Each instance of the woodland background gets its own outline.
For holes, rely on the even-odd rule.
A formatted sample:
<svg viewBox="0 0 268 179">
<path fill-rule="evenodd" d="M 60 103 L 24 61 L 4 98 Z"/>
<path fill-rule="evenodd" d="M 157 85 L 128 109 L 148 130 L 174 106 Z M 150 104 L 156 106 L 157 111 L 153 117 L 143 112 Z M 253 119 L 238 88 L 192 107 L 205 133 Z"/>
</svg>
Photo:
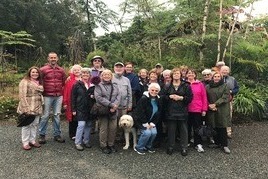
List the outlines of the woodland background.
<svg viewBox="0 0 268 179">
<path fill-rule="evenodd" d="M 143 68 L 151 69 L 159 62 L 169 69 L 182 65 L 186 65 L 195 68 L 200 72 L 205 68 L 213 67 L 217 61 L 224 61 L 231 69 L 232 75 L 239 81 L 240 91 L 234 102 L 234 118 L 242 121 L 267 119 L 268 89 L 267 85 L 268 69 L 268 16 L 253 18 L 250 12 L 246 14 L 246 20 L 242 22 L 239 21 L 237 14 L 244 13 L 243 8 L 250 7 L 257 0 L 170 0 L 169 5 L 153 0 L 125 0 L 120 6 L 123 15 L 119 16 L 117 12 L 107 8 L 106 4 L 99 0 L 0 0 L 0 115 L 0 119 L 8 119 L 15 115 L 18 99 L 18 84 L 27 69 L 32 65 L 41 66 L 46 63 L 47 52 L 56 51 L 60 57 L 60 64 L 66 68 L 66 73 L 71 65 L 79 63 L 85 66 L 90 66 L 89 60 L 95 55 L 102 55 L 105 59 L 105 66 L 110 69 L 115 61 L 132 61 L 135 65 L 136 70 Z M 96 36 L 96 28 L 101 27 L 108 30 L 109 25 L 115 25 L 119 27 L 119 32 L 111 32 L 101 36 Z M 125 21 L 124 15 L 130 13 L 135 17 L 130 21 Z"/>
</svg>

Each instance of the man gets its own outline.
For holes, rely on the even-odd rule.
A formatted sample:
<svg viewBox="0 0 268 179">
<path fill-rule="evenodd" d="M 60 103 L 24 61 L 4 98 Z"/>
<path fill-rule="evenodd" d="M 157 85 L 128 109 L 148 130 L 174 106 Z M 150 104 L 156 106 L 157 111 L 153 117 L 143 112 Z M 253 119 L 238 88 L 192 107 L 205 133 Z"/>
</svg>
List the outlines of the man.
<svg viewBox="0 0 268 179">
<path fill-rule="evenodd" d="M 224 65 L 225 66 L 221 66 L 220 71 L 220 72 L 222 75 L 225 83 L 226 83 L 230 90 L 230 108 L 231 114 L 230 112 L 231 118 L 232 120 L 232 110 L 233 106 L 232 104 L 234 95 L 238 94 L 239 88 L 238 84 L 235 78 L 229 75 L 230 73 L 230 69 L 229 67 Z M 231 138 L 231 132 L 232 134 L 231 125 L 231 120 L 230 122 L 230 126 L 228 127 L 227 128 L 227 134 L 228 138 Z"/>
<path fill-rule="evenodd" d="M 44 88 L 44 94 L 43 92 L 44 100 L 44 113 L 41 119 L 39 126 L 39 143 L 41 144 L 45 144 L 46 142 L 46 138 L 48 121 L 51 108 L 53 111 L 53 118 L 54 118 L 53 122 L 54 134 L 53 132 L 54 140 L 60 143 L 64 143 L 66 141 L 61 137 L 60 122 L 60 116 L 63 97 L 63 89 L 66 78 L 66 75 L 64 69 L 60 67 L 57 63 L 59 59 L 56 53 L 51 51 L 48 55 L 48 64 L 40 68 L 40 69 L 42 76 Z"/>
<path fill-rule="evenodd" d="M 162 64 L 158 63 L 155 65 L 155 67 L 157 75 L 157 79 L 159 84 L 163 83 L 164 79 L 163 78 L 162 73 L 164 69 Z"/>
<path fill-rule="evenodd" d="M 128 78 L 124 76 L 123 76 L 125 69 L 125 67 L 123 63 L 122 62 L 118 62 L 114 64 L 114 73 L 115 73 L 114 77 L 113 82 L 118 84 L 120 95 L 121 93 L 121 97 L 119 105 L 117 109 L 117 120 L 118 120 L 125 114 L 127 114 L 127 112 L 132 111 L 132 91 L 130 82 Z M 124 139 L 123 135 L 123 131 L 121 127 L 120 129 L 117 130 L 117 135 L 116 140 L 119 141 L 123 140 Z"/>
<path fill-rule="evenodd" d="M 91 68 L 91 75 L 92 77 L 99 76 L 100 76 L 101 72 L 106 69 L 103 67 L 104 59 L 100 56 L 94 56 L 91 60 L 92 67 Z"/>
<path fill-rule="evenodd" d="M 91 66 L 92 64 L 91 71 L 91 78 L 96 77 L 100 77 L 100 74 L 105 70 L 104 66 L 103 68 L 104 60 L 101 56 L 96 55 L 98 56 L 94 56 L 91 60 Z M 98 131 L 98 127 L 97 118 L 96 118 L 92 120 L 91 127 L 91 134 L 93 134 L 97 132 Z"/>
<path fill-rule="evenodd" d="M 125 70 L 124 65 L 122 62 L 118 62 L 114 64 L 114 71 L 115 73 L 113 82 L 117 83 L 118 84 L 121 96 L 120 105 L 119 103 L 118 112 L 118 117 L 119 119 L 122 115 L 127 114 L 127 112 L 132 110 L 132 91 L 130 82 L 128 78 L 124 76 L 123 75 Z"/>
</svg>

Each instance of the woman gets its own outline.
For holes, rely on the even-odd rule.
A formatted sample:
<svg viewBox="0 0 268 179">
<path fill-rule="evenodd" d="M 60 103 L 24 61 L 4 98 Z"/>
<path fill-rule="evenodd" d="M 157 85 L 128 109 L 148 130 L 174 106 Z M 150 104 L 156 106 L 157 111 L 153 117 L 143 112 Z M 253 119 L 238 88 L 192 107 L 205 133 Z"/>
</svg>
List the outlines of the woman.
<svg viewBox="0 0 268 179">
<path fill-rule="evenodd" d="M 160 102 L 158 94 L 160 90 L 160 88 L 159 84 L 155 83 L 151 83 L 148 88 L 148 92 L 145 92 L 141 99 L 139 101 L 133 115 L 137 127 L 141 130 L 141 134 L 139 138 L 137 146 L 133 149 L 139 154 L 144 155 L 146 151 L 153 153 L 155 152 L 153 148 L 153 142 L 156 137 L 157 133 L 156 124 L 159 122 L 161 111 L 162 106 Z"/>
<path fill-rule="evenodd" d="M 188 115 L 189 113 L 188 120 L 188 141 L 189 143 L 192 138 L 192 129 L 194 132 L 194 145 L 198 152 L 200 153 L 204 152 L 204 148 L 203 150 L 201 135 L 200 137 L 197 132 L 200 127 L 201 127 L 202 123 L 202 116 L 205 116 L 208 107 L 206 90 L 203 84 L 203 83 L 196 79 L 197 75 L 196 71 L 192 69 L 189 69 L 186 75 L 187 79 L 187 80 L 190 84 L 191 89 L 193 94 L 193 98 L 191 102 L 188 106 Z"/>
<path fill-rule="evenodd" d="M 90 110 L 92 107 L 94 103 L 94 99 L 91 98 L 91 96 L 94 92 L 94 89 L 90 82 L 90 69 L 88 68 L 82 68 L 81 71 L 81 80 L 76 83 L 73 87 L 71 97 L 72 113 L 76 121 L 78 121 L 78 125 L 76 130 L 75 141 L 75 145 L 76 149 L 80 151 L 84 150 L 84 147 L 89 148 L 91 148 L 90 141 L 90 133 L 91 123 Z"/>
<path fill-rule="evenodd" d="M 34 120 L 31 124 L 22 127 L 22 144 L 23 144 L 22 148 L 25 150 L 30 150 L 32 146 L 38 148 L 42 146 L 36 141 L 37 128 L 39 123 L 39 121 L 40 117 L 43 111 L 43 107 L 42 106 L 43 102 L 43 98 L 42 93 L 44 89 L 43 88 L 40 76 L 40 72 L 39 68 L 35 67 L 31 67 L 24 78 L 19 84 L 19 99 L 20 99 L 17 111 L 20 114 L 26 113 L 27 114 L 32 114 L 36 116 Z"/>
<path fill-rule="evenodd" d="M 139 78 L 139 83 L 141 91 L 140 96 L 139 96 L 137 101 L 142 97 L 143 93 L 147 88 L 148 90 L 148 81 L 149 83 L 148 75 L 148 71 L 145 69 L 140 69 L 140 70 L 138 74 Z"/>
<path fill-rule="evenodd" d="M 72 89 L 74 85 L 77 81 L 81 79 L 81 71 L 82 67 L 79 65 L 75 65 L 71 68 L 70 73 L 70 77 L 68 81 L 67 79 L 64 87 L 63 100 L 63 107 L 65 110 L 65 112 L 66 118 L 69 123 L 69 137 L 73 140 L 75 139 L 76 131 L 76 129 L 78 124 L 76 120 L 73 120 L 73 118 L 71 106 L 71 95 Z"/>
<path fill-rule="evenodd" d="M 110 112 L 112 112 L 108 115 L 98 117 L 99 121 L 99 126 L 100 130 L 99 137 L 100 144 L 100 148 L 103 153 L 108 154 L 113 153 L 117 151 L 114 145 L 115 138 L 116 134 L 117 122 L 117 116 L 116 112 L 121 98 L 119 91 L 118 85 L 116 83 L 112 83 L 113 73 L 109 70 L 104 70 L 101 74 L 101 80 L 100 84 L 95 86 L 94 94 L 96 101 L 97 104 L 110 108 Z"/>
<path fill-rule="evenodd" d="M 187 126 L 188 112 L 187 107 L 188 105 L 191 101 L 193 97 L 192 91 L 190 87 L 189 83 L 186 82 L 181 80 L 181 73 L 179 68 L 174 68 L 171 73 L 172 81 L 170 85 L 166 86 L 165 87 L 161 93 L 162 94 L 163 94 L 164 99 L 167 104 L 165 114 L 166 112 L 166 118 L 168 122 L 168 145 L 167 154 L 170 155 L 172 154 L 174 149 L 177 126 L 179 127 L 180 137 L 181 155 L 186 157 L 187 153 L 188 141 L 188 130 Z"/>
<path fill-rule="evenodd" d="M 230 102 L 229 104 L 230 96 L 230 90 L 227 85 L 227 84 L 224 83 L 223 78 L 220 72 L 216 72 L 212 75 L 212 79 L 210 83 L 206 87 L 208 101 L 209 105 L 208 104 L 209 109 L 208 114 L 208 121 L 210 125 L 214 128 L 216 132 L 216 136 L 214 136 L 215 144 L 218 146 L 222 147 L 225 153 L 230 154 L 230 150 L 228 147 L 227 133 L 226 129 L 229 123 L 228 123 L 230 119 Z"/>
</svg>

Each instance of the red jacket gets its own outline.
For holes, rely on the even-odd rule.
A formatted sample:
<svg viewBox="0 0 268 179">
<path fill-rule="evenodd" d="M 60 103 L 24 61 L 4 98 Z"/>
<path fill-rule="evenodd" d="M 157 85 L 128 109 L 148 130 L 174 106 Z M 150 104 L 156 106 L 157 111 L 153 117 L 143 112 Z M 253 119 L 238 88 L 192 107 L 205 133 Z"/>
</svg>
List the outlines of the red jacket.
<svg viewBox="0 0 268 179">
<path fill-rule="evenodd" d="M 66 75 L 64 69 L 57 65 L 53 68 L 50 64 L 48 64 L 44 66 L 40 68 L 40 70 L 42 75 L 44 90 L 43 96 L 62 96 L 63 94 L 63 89 L 66 78 Z"/>
<path fill-rule="evenodd" d="M 66 105 L 67 107 L 65 112 L 66 118 L 68 121 L 72 121 L 72 116 L 71 103 L 71 99 L 72 89 L 74 85 L 77 81 L 75 78 L 76 77 L 72 74 L 70 74 L 70 80 L 69 80 L 65 83 L 63 97 L 63 105 Z"/>
</svg>

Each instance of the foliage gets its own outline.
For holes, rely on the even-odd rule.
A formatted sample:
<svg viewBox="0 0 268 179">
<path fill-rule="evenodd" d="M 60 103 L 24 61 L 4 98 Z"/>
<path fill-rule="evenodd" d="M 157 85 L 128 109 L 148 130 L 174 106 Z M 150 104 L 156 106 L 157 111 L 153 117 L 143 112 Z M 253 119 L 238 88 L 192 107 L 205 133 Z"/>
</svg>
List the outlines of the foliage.
<svg viewBox="0 0 268 179">
<path fill-rule="evenodd" d="M 259 120 L 263 118 L 265 107 L 266 100 L 268 99 L 267 96 L 263 95 L 263 91 L 265 90 L 268 91 L 268 88 L 264 89 L 262 85 L 262 89 L 255 89 L 249 88 L 244 85 L 243 84 L 240 88 L 238 95 L 237 94 L 234 100 L 234 112 L 249 116 L 254 119 Z"/>
<path fill-rule="evenodd" d="M 10 115 L 14 115 L 16 113 L 16 109 L 18 104 L 18 99 L 13 98 L 9 97 L 1 96 L 0 99 L 0 111 L 1 119 L 5 118 L 9 118 Z"/>
</svg>

